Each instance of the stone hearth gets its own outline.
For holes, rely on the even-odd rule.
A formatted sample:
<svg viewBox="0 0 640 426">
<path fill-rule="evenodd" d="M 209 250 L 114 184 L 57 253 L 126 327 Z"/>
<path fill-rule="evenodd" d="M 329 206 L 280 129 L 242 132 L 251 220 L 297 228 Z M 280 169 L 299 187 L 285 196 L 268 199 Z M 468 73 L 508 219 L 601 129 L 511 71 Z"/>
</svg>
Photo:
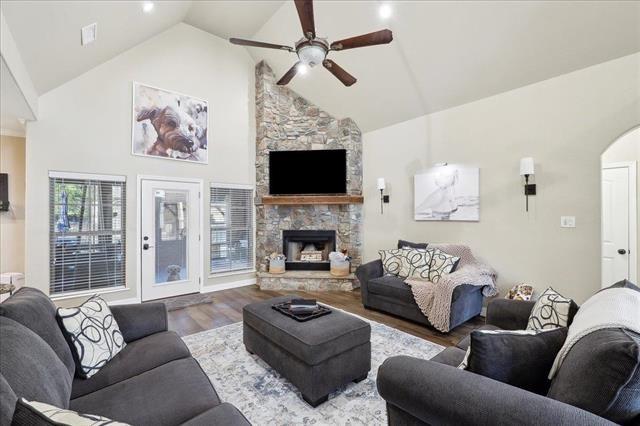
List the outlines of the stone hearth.
<svg viewBox="0 0 640 426">
<path fill-rule="evenodd" d="M 262 197 L 269 195 L 269 151 L 282 150 L 347 149 L 347 190 L 349 195 L 362 195 L 362 155 L 361 132 L 352 119 L 336 119 L 286 87 L 276 85 L 277 80 L 271 68 L 263 61 L 256 66 L 256 119 L 257 123 L 256 146 L 256 263 L 258 271 L 258 286 L 267 289 L 345 290 L 360 287 L 354 275 L 342 278 L 332 277 L 328 271 L 288 271 L 283 275 L 267 274 L 268 264 L 264 258 L 273 252 L 282 253 L 283 243 L 283 230 L 331 230 L 336 232 L 336 250 L 347 249 L 352 259 L 352 271 L 361 263 L 362 243 L 362 204 L 328 204 L 294 205 L 262 204 Z"/>
</svg>

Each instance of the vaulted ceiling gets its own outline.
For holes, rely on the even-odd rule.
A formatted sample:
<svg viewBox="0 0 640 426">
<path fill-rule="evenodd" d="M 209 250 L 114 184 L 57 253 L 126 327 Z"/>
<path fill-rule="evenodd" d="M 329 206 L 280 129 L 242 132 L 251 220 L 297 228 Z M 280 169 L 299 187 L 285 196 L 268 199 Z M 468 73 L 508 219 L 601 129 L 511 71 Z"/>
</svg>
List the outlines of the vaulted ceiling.
<svg viewBox="0 0 640 426">
<path fill-rule="evenodd" d="M 379 1 L 315 1 L 316 34 L 334 40 L 389 27 L 395 33 L 392 44 L 331 53 L 331 58 L 357 78 L 358 82 L 350 88 L 345 87 L 322 67 L 293 79 L 289 87 L 338 117 L 351 117 L 366 131 L 459 105 L 640 51 L 640 2 L 611 1 L 595 2 L 564 1 L 542 2 L 497 1 L 447 2 L 393 1 L 391 18 L 383 21 L 378 14 Z M 143 13 L 140 1 L 105 2 L 101 1 L 2 1 L 1 8 L 37 91 L 43 94 L 179 22 L 184 22 L 224 38 L 233 36 L 290 45 L 302 36 L 295 8 L 292 1 L 259 1 L 156 1 L 152 14 Z M 266 59 L 279 76 L 296 61 L 295 55 L 284 51 L 248 48 L 255 61 Z M 98 41 L 86 47 L 80 47 L 79 28 L 98 21 Z"/>
</svg>

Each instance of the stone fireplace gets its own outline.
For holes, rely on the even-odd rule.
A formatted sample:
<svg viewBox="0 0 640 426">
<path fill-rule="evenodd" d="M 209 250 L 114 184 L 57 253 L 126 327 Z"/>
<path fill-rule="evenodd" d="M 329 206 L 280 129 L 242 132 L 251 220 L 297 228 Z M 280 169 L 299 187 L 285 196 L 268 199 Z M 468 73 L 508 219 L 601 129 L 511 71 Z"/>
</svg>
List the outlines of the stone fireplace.
<svg viewBox="0 0 640 426">
<path fill-rule="evenodd" d="M 352 259 L 352 271 L 361 263 L 362 243 L 362 203 L 328 201 L 322 197 L 279 197 L 283 202 L 266 201 L 269 197 L 269 152 L 283 150 L 346 149 L 346 183 L 348 196 L 362 196 L 362 155 L 361 132 L 352 119 L 336 119 L 286 87 L 276 85 L 277 80 L 271 68 L 263 61 L 256 66 L 256 264 L 258 271 L 257 284 L 265 289 L 350 290 L 360 285 L 353 275 L 341 278 L 334 277 L 329 274 L 329 263 L 324 260 L 329 251 L 346 249 Z M 306 247 L 311 251 L 319 252 L 323 259 L 319 265 L 307 265 L 313 261 L 302 262 L 295 259 L 305 247 L 297 244 L 290 247 L 289 242 L 297 242 L 301 231 L 309 236 L 331 233 L 333 243 L 310 241 L 315 246 Z M 294 250 L 293 257 L 289 252 L 285 275 L 268 274 L 268 263 L 265 259 L 271 252 L 282 253 Z M 317 165 L 317 169 L 322 170 L 322 165 Z"/>
<path fill-rule="evenodd" d="M 329 253 L 336 250 L 336 231 L 328 230 L 283 230 L 283 252 L 287 259 L 285 263 L 287 270 L 329 270 Z"/>
</svg>

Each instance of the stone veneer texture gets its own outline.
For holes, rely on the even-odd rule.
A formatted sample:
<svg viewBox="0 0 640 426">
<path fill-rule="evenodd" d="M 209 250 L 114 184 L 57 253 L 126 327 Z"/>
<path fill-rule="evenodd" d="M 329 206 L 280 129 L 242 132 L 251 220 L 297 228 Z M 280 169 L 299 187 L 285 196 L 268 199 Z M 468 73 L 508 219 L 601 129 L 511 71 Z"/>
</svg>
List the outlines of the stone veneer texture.
<svg viewBox="0 0 640 426">
<path fill-rule="evenodd" d="M 362 133 L 352 119 L 337 119 L 320 109 L 285 86 L 278 86 L 276 77 L 270 67 L 263 61 L 256 66 L 256 144 L 256 264 L 259 271 L 267 271 L 266 256 L 273 252 L 282 253 L 282 230 L 336 230 L 337 249 L 347 248 L 353 259 L 352 269 L 360 265 L 362 249 L 362 204 L 335 205 L 262 205 L 262 197 L 269 194 L 269 152 L 279 150 L 347 149 L 347 186 L 349 195 L 362 195 Z M 322 163 L 309 168 L 309 173 L 331 173 L 331 170 L 324 170 Z"/>
</svg>

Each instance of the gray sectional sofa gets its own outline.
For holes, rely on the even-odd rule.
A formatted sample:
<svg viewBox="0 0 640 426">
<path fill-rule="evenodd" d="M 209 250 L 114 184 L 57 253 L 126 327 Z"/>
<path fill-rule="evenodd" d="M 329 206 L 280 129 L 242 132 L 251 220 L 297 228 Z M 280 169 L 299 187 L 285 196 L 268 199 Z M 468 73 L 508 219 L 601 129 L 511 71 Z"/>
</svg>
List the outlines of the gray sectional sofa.
<svg viewBox="0 0 640 426">
<path fill-rule="evenodd" d="M 55 319 L 56 307 L 46 295 L 34 288 L 22 288 L 0 305 L 0 426 L 11 424 L 16 402 L 19 397 L 89 414 L 94 414 L 134 425 L 250 425 L 243 415 L 232 405 L 221 402 L 208 378 L 176 332 L 168 331 L 166 306 L 161 303 L 116 306 L 110 307 L 128 345 L 97 373 L 88 379 L 75 377 L 75 364 L 71 350 Z M 14 419 L 14 425 L 21 425 L 19 419 Z"/>
</svg>

